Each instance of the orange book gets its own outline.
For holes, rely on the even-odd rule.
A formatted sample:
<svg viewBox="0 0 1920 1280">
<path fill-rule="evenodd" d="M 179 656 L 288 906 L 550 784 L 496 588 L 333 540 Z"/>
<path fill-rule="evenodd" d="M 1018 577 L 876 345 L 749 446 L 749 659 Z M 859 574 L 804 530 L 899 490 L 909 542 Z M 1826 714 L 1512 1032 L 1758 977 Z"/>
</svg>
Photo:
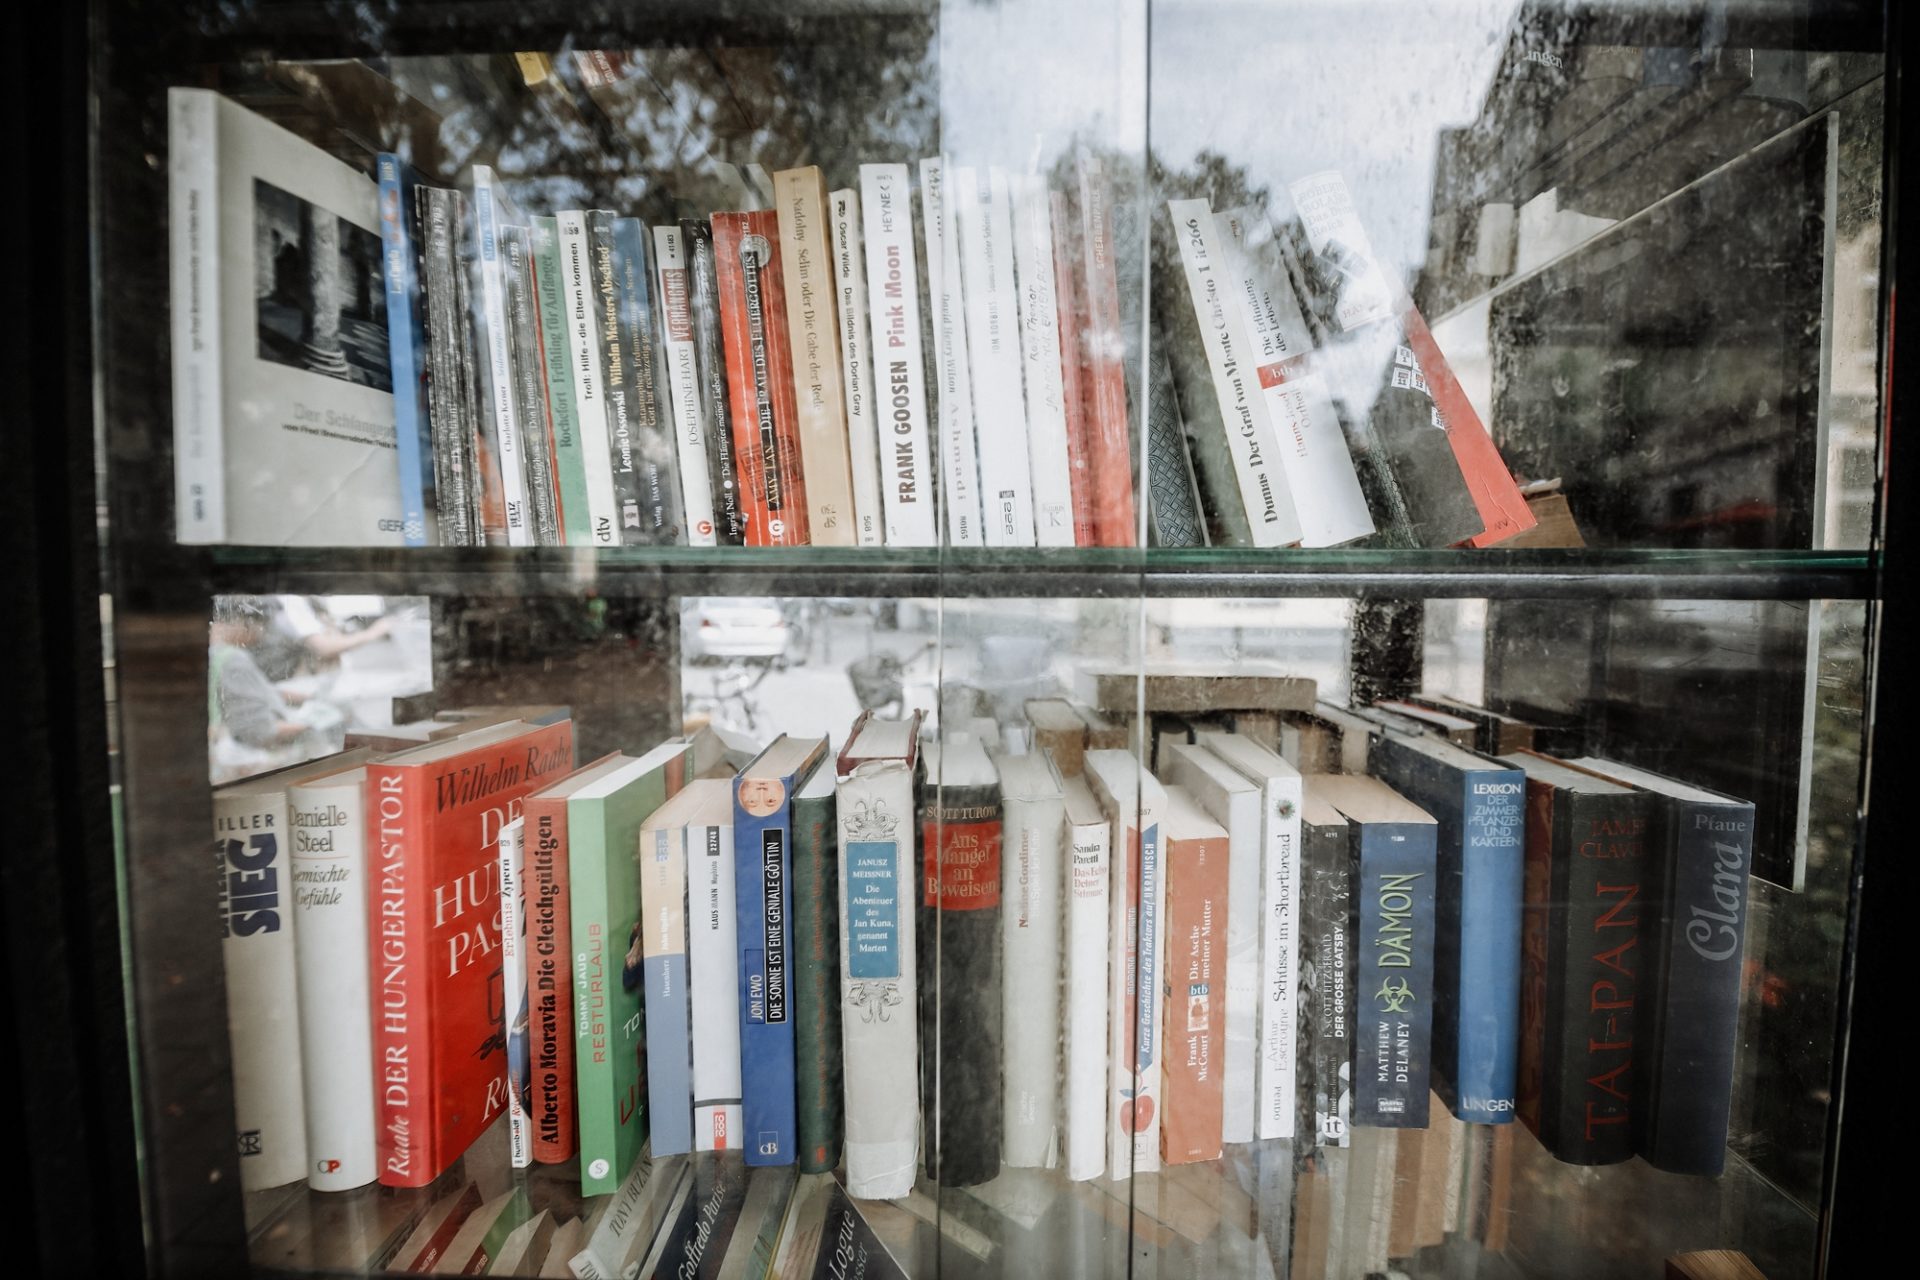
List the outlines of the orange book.
<svg viewBox="0 0 1920 1280">
<path fill-rule="evenodd" d="M 1121 331 L 1112 221 L 1112 185 L 1099 159 L 1083 153 L 1078 161 L 1083 272 L 1080 278 L 1086 317 L 1081 336 L 1085 362 L 1084 435 L 1091 469 L 1096 545 L 1129 547 L 1135 544 L 1136 528 L 1128 407 L 1124 373 L 1125 345 Z"/>
<path fill-rule="evenodd" d="M 711 221 L 736 463 L 749 546 L 806 545 L 809 541 L 807 501 L 803 480 L 794 385 L 776 212 L 716 212 Z"/>
<path fill-rule="evenodd" d="M 1076 225 L 1066 194 L 1054 191 L 1051 195 L 1057 306 L 1063 380 L 1063 404 L 1066 420 L 1069 475 L 1076 546 L 1097 546 L 1093 480 L 1086 436 L 1086 380 L 1084 333 L 1087 322 L 1086 303 L 1078 282 Z"/>
<path fill-rule="evenodd" d="M 1163 1053 L 1162 1161 L 1170 1165 L 1217 1159 L 1222 1153 L 1224 1045 L 1226 990 L 1225 960 L 1229 851 L 1228 836 L 1181 787 L 1169 785 L 1163 833 L 1167 895 Z"/>
<path fill-rule="evenodd" d="M 1448 440 L 1477 511 L 1486 528 L 1467 542 L 1473 547 L 1483 547 L 1500 543 L 1535 526 L 1536 520 L 1493 441 L 1440 350 L 1417 307 L 1403 298 L 1402 327 L 1433 399 L 1444 420 Z"/>
</svg>

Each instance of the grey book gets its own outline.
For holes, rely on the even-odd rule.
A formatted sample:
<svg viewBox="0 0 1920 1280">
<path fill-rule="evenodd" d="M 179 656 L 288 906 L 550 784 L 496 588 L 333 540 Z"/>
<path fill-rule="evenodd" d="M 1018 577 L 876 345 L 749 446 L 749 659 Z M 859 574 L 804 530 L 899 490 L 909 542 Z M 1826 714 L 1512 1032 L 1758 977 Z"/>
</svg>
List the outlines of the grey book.
<svg viewBox="0 0 1920 1280">
<path fill-rule="evenodd" d="M 415 188 L 416 241 L 426 347 L 428 410 L 438 504 L 437 515 L 442 545 L 475 546 L 482 541 L 472 393 L 471 338 L 467 316 L 465 274 L 459 257 L 460 231 L 465 215 L 465 197 L 456 190 L 420 185 Z"/>
<path fill-rule="evenodd" d="M 552 433 L 547 400 L 544 355 L 539 337 L 529 228 L 515 225 L 501 229 L 506 259 L 505 283 L 507 296 L 508 344 L 513 392 L 522 439 L 525 476 L 535 544 L 545 546 L 562 544 Z"/>
</svg>

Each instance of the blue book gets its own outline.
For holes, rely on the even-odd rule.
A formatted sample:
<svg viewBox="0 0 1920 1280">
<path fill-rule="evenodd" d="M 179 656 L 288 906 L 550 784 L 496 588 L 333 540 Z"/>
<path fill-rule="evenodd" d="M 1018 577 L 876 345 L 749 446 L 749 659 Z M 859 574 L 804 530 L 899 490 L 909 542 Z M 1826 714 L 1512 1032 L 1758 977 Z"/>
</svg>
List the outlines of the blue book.
<svg viewBox="0 0 1920 1280">
<path fill-rule="evenodd" d="M 625 351 L 624 368 L 630 380 L 627 389 L 628 423 L 631 434 L 631 463 L 636 472 L 638 542 L 668 544 L 686 542 L 664 353 L 653 298 L 654 277 L 650 232 L 638 218 L 618 217 L 611 220 L 614 276 L 618 299 L 617 336 Z M 623 528 L 631 528 L 628 513 L 622 513 Z"/>
<path fill-rule="evenodd" d="M 640 829 L 637 852 L 646 1038 L 648 1104 L 652 1153 L 656 1158 L 687 1153 L 693 1149 L 693 1112 L 691 1020 L 687 942 L 688 827 L 706 806 L 713 783 L 691 784 L 654 811 Z"/>
<path fill-rule="evenodd" d="M 792 799 L 827 753 L 826 739 L 798 739 L 782 734 L 734 779 L 735 893 L 740 970 L 742 1120 L 745 1162 L 756 1167 L 795 1163 L 797 1143 L 794 1016 L 790 964 Z"/>
<path fill-rule="evenodd" d="M 412 230 L 415 218 L 413 192 L 418 176 L 392 153 L 381 153 L 377 159 L 382 248 L 382 279 L 387 309 L 387 331 L 393 392 L 403 539 L 407 546 L 429 545 L 430 512 L 435 506 L 435 485 L 426 375 L 425 336 Z"/>
<path fill-rule="evenodd" d="M 1353 1124 L 1381 1128 L 1424 1128 L 1429 1124 L 1437 826 L 1432 816 L 1375 778 L 1348 775 L 1308 775 L 1307 798 L 1328 803 L 1348 820 L 1353 891 L 1350 912 L 1357 961 L 1353 1021 Z"/>
<path fill-rule="evenodd" d="M 1436 738 L 1388 733 L 1374 743 L 1369 765 L 1373 774 L 1428 811 L 1437 822 L 1437 886 L 1433 1052 L 1435 1091 L 1458 1118 L 1471 1123 L 1509 1123 L 1514 1117 L 1520 998 L 1520 938 L 1523 913 L 1524 819 L 1525 773 Z"/>
</svg>

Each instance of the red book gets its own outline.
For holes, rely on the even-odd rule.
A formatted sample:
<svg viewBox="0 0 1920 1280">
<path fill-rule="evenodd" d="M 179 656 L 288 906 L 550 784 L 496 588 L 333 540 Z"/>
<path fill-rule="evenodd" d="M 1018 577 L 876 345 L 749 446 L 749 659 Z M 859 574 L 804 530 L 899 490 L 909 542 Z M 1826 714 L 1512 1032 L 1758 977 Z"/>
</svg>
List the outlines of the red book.
<svg viewBox="0 0 1920 1280">
<path fill-rule="evenodd" d="M 1473 547 L 1494 545 L 1535 526 L 1536 521 L 1490 435 L 1476 413 L 1416 306 L 1404 298 L 1402 320 L 1407 340 L 1444 422 L 1448 440 L 1485 530 L 1467 541 Z"/>
<path fill-rule="evenodd" d="M 776 213 L 769 211 L 714 213 L 711 222 L 735 453 L 749 546 L 806 545 L 809 534 Z"/>
<path fill-rule="evenodd" d="M 1077 224 L 1067 195 L 1061 192 L 1051 193 L 1051 205 L 1057 305 L 1063 379 L 1063 401 L 1066 420 L 1069 475 L 1076 546 L 1097 546 L 1094 488 L 1086 435 L 1087 406 L 1084 332 L 1087 324 L 1085 301 L 1078 284 Z"/>
<path fill-rule="evenodd" d="M 527 989 L 529 993 L 530 1116 L 533 1122 L 533 1158 L 539 1163 L 566 1163 L 578 1154 L 570 929 L 571 903 L 568 867 L 568 798 L 581 786 L 601 776 L 626 758 L 613 752 L 526 798 L 524 805 L 525 878 L 527 905 Z"/>
<path fill-rule="evenodd" d="M 1082 333 L 1086 370 L 1084 434 L 1090 462 L 1096 546 L 1134 546 L 1136 528 L 1124 369 L 1125 345 L 1120 326 L 1118 292 L 1111 219 L 1112 187 L 1099 159 L 1083 153 L 1078 162 L 1080 192 L 1084 302 L 1087 316 Z"/>
<path fill-rule="evenodd" d="M 1208 817 L 1182 787 L 1169 786 L 1163 829 L 1167 893 L 1164 975 L 1161 1145 L 1163 1163 L 1170 1165 L 1217 1159 L 1222 1154 L 1224 1048 L 1229 846 L 1227 831 Z"/>
<path fill-rule="evenodd" d="M 521 814 L 524 797 L 572 769 L 572 726 L 569 720 L 538 728 L 517 720 L 408 751 L 368 766 L 369 842 L 377 852 L 370 901 L 379 1179 L 384 1186 L 417 1187 L 429 1184 L 506 1108 L 507 1080 L 497 842 L 500 829 Z"/>
</svg>

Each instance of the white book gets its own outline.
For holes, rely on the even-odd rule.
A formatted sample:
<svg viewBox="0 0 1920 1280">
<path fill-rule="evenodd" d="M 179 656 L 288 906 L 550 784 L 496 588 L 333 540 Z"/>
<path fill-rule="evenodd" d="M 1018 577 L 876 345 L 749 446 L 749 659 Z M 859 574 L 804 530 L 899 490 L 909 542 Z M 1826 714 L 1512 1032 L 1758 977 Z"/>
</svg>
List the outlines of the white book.
<svg viewBox="0 0 1920 1280">
<path fill-rule="evenodd" d="M 1003 1164 L 1011 1168 L 1051 1168 L 1057 1161 L 1058 1053 L 1061 1035 L 1061 871 L 1065 810 L 1062 778 L 1048 753 L 995 754 L 1002 792 L 1001 902 L 1003 997 Z"/>
<path fill-rule="evenodd" d="M 885 521 L 880 489 L 879 441 L 873 380 L 874 374 L 868 338 L 867 291 L 861 242 L 862 222 L 859 193 L 851 188 L 829 192 L 827 208 L 829 251 L 833 261 L 843 387 L 852 480 L 857 546 L 879 546 L 885 543 Z"/>
<path fill-rule="evenodd" d="M 701 425 L 699 380 L 689 298 L 689 274 L 681 232 L 677 226 L 653 227 L 661 347 L 667 367 L 670 416 L 680 473 L 685 525 L 690 546 L 711 547 L 717 543 L 708 457 Z"/>
<path fill-rule="evenodd" d="M 948 225 L 957 235 L 961 262 L 961 291 L 964 297 L 985 543 L 990 546 L 1034 546 L 1032 490 L 1017 313 L 1017 293 L 1008 183 L 1005 170 L 955 166 L 946 173 Z"/>
<path fill-rule="evenodd" d="M 171 333 L 177 540 L 182 543 L 329 546 L 402 544 L 402 513 L 395 419 L 384 312 L 375 296 L 381 330 L 357 329 L 348 311 L 357 293 L 355 272 L 381 269 L 378 188 L 372 179 L 253 112 L 211 91 L 174 88 L 168 91 Z"/>
<path fill-rule="evenodd" d="M 1259 209 L 1242 208 L 1216 216 L 1216 225 L 1225 231 L 1224 252 L 1231 266 L 1237 301 L 1251 340 L 1256 371 L 1278 442 L 1280 460 L 1302 529 L 1302 544 L 1311 547 L 1333 546 L 1370 534 L 1375 529 L 1328 385 L 1313 354 L 1311 336 L 1292 285 L 1274 265 L 1271 225 Z"/>
<path fill-rule="evenodd" d="M 506 252 L 501 229 L 522 219 L 489 165 L 473 165 L 472 170 L 473 208 L 479 289 L 477 329 L 482 348 L 477 361 L 497 440 L 497 461 L 502 484 L 507 538 L 510 547 L 535 544 L 527 486 L 525 452 L 520 433 L 510 352 L 511 344 L 506 301 Z"/>
<path fill-rule="evenodd" d="M 860 210 L 863 222 L 868 318 L 870 322 L 876 432 L 887 546 L 935 546 L 938 540 L 922 342 L 921 310 L 912 227 L 909 171 L 905 164 L 863 164 L 860 168 Z"/>
<path fill-rule="evenodd" d="M 530 1022 L 527 985 L 526 912 L 524 889 L 524 819 L 516 818 L 502 827 L 498 839 L 498 870 L 500 902 L 502 993 L 506 1019 L 508 1084 L 509 1150 L 512 1168 L 526 1168 L 532 1164 L 532 1125 L 530 1113 Z"/>
<path fill-rule="evenodd" d="M 1344 333 L 1396 314 L 1396 291 L 1380 268 L 1341 172 L 1329 170 L 1306 175 L 1288 184 L 1288 191 L 1313 253 L 1326 256 L 1329 244 L 1338 243 L 1344 275 L 1334 313 L 1335 325 Z"/>
<path fill-rule="evenodd" d="M 1278 443 L 1255 370 L 1252 343 L 1234 296 L 1237 287 L 1224 253 L 1224 240 L 1206 200 L 1175 200 L 1168 207 L 1227 439 L 1226 444 L 1253 545 L 1267 547 L 1298 543 L 1302 530 L 1281 465 Z"/>
<path fill-rule="evenodd" d="M 983 542 L 973 406 L 957 234 L 953 229 L 943 185 L 943 162 L 936 157 L 920 161 L 922 214 L 933 320 L 939 420 L 941 495 L 946 514 L 947 545 L 979 547 Z"/>
<path fill-rule="evenodd" d="M 640 1265 L 670 1207 L 678 1202 L 689 1171 L 685 1159 L 653 1159 L 650 1143 L 644 1146 L 620 1188 L 609 1198 L 581 1249 L 567 1261 L 576 1280 L 629 1280 L 639 1274 Z"/>
<path fill-rule="evenodd" d="M 861 1199 L 897 1199 L 912 1191 L 918 1159 L 919 1116 L 915 912 L 915 819 L 912 722 L 868 720 L 844 750 L 849 758 L 860 760 L 836 786 L 836 808 L 841 867 L 839 894 L 846 1177 L 849 1194 Z"/>
<path fill-rule="evenodd" d="M 1085 775 L 1110 825 L 1109 1085 L 1107 1091 L 1108 1177 L 1117 1180 L 1159 1170 L 1163 1051 L 1160 1039 L 1165 933 L 1166 893 L 1160 823 L 1166 808 L 1165 790 L 1129 750 L 1103 749 L 1085 753 Z"/>
<path fill-rule="evenodd" d="M 361 766 L 288 787 L 290 857 L 308 1164 L 308 1184 L 317 1191 L 343 1191 L 367 1185 L 377 1178 L 375 1072 L 371 1034 L 366 837 L 366 768 Z"/>
<path fill-rule="evenodd" d="M 1263 986 L 1259 999 L 1258 1054 L 1256 1069 L 1256 1137 L 1263 1139 L 1294 1136 L 1298 1041 L 1300 903 L 1301 899 L 1300 816 L 1303 794 L 1300 772 L 1273 751 L 1236 734 L 1202 730 L 1198 741 L 1262 790 L 1262 814 L 1260 975 Z"/>
<path fill-rule="evenodd" d="M 693 1144 L 695 1151 L 739 1150 L 742 1145 L 739 984 L 733 843 L 733 806 L 731 782 L 710 777 L 687 783 L 682 792 L 698 797 L 688 815 L 686 831 L 687 885 L 687 946 L 692 1068 Z"/>
<path fill-rule="evenodd" d="M 1203 746 L 1182 743 L 1165 746 L 1164 779 L 1187 790 L 1201 809 L 1227 832 L 1229 854 L 1225 1024 L 1223 1042 L 1223 1142 L 1247 1143 L 1255 1139 L 1257 1036 L 1259 1010 L 1263 832 L 1260 788 Z"/>
<path fill-rule="evenodd" d="M 600 348 L 599 313 L 594 292 L 586 215 L 583 211 L 565 211 L 555 215 L 562 259 L 562 298 L 566 316 L 566 333 L 583 461 L 593 546 L 617 546 L 620 542 Z"/>
<path fill-rule="evenodd" d="M 1105 1123 L 1108 1083 L 1109 929 L 1111 825 L 1082 775 L 1064 779 L 1064 806 L 1069 850 L 1062 876 L 1065 1040 L 1060 1089 L 1067 1178 L 1078 1181 L 1101 1177 L 1106 1171 L 1107 1136 Z"/>
<path fill-rule="evenodd" d="M 1052 195 L 1044 179 L 1034 174 L 1014 180 L 1014 244 L 1018 275 L 1018 292 L 1036 545 L 1073 547 L 1075 538 L 1057 285 L 1055 276 Z"/>
</svg>

